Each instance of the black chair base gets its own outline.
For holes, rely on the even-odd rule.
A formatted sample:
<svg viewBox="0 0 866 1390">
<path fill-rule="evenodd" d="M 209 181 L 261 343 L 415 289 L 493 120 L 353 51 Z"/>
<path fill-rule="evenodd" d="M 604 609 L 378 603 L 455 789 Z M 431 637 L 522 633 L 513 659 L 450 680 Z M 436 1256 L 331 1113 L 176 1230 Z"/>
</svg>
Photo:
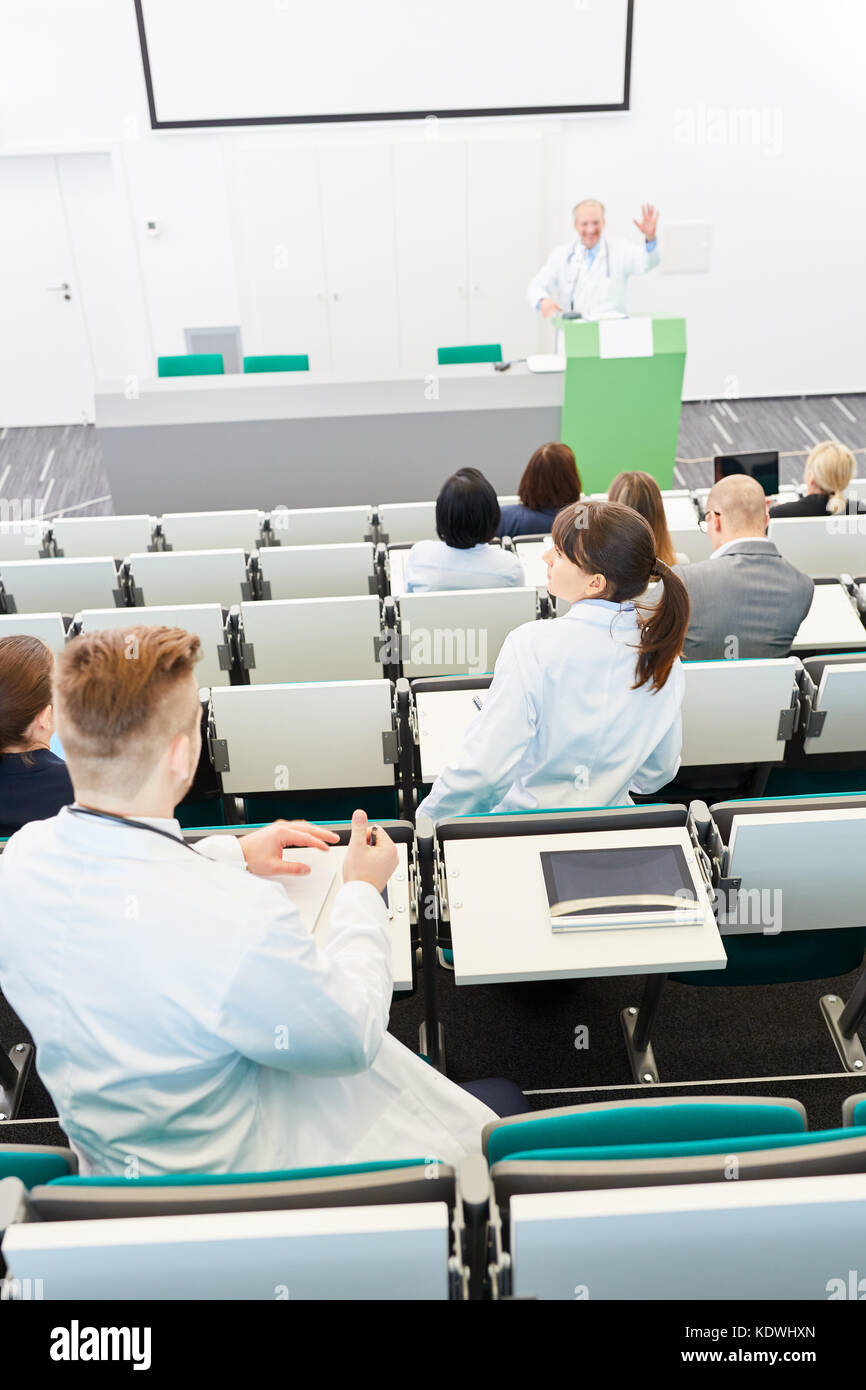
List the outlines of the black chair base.
<svg viewBox="0 0 866 1390">
<path fill-rule="evenodd" d="M 11 1048 L 9 1052 L 0 1053 L 0 1120 L 14 1120 L 17 1116 L 35 1052 L 33 1044 L 19 1043 Z"/>
</svg>

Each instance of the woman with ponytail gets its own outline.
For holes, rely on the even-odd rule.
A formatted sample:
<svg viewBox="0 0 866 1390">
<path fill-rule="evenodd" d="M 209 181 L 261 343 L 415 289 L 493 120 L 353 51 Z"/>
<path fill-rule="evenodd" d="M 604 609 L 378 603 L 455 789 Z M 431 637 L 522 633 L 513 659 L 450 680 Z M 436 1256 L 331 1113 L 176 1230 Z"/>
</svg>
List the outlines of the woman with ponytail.
<svg viewBox="0 0 866 1390">
<path fill-rule="evenodd" d="M 804 475 L 805 495 L 792 502 L 774 505 L 769 512 L 770 518 L 837 515 L 846 511 L 846 492 L 856 472 L 856 465 L 852 453 L 844 446 L 834 441 L 825 441 L 815 446 L 807 457 Z M 849 509 L 855 513 L 864 510 L 862 505 L 853 500 Z"/>
<path fill-rule="evenodd" d="M 670 782 L 679 768 L 682 737 L 680 710 L 685 682 L 679 659 L 689 619 L 689 596 L 680 578 L 658 557 L 650 524 L 630 507 L 615 502 L 581 501 L 561 510 L 554 523 L 551 548 L 546 554 L 549 593 L 567 600 L 572 607 L 556 620 L 527 623 L 510 633 L 501 650 L 490 689 L 468 733 L 460 756 L 440 777 L 418 810 L 438 822 L 446 817 L 487 812 L 630 804 L 629 791 L 648 794 Z M 664 579 L 658 603 L 648 609 L 636 604 L 652 578 Z"/>
</svg>

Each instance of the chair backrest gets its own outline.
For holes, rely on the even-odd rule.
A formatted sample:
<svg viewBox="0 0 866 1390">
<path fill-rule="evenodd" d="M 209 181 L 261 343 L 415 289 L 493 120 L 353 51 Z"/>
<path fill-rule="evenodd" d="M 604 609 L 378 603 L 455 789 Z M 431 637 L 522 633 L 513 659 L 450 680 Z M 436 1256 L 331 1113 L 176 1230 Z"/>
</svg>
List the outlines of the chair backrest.
<svg viewBox="0 0 866 1390">
<path fill-rule="evenodd" d="M 740 886 L 719 909 L 719 927 L 725 935 L 777 935 L 796 931 L 864 927 L 866 918 L 861 869 L 866 860 L 866 808 L 836 807 L 824 810 L 781 810 L 759 815 L 734 813 L 728 839 L 727 876 L 740 879 Z"/>
<path fill-rule="evenodd" d="M 739 763 L 763 763 L 782 760 L 786 741 L 793 733 L 793 707 L 797 699 L 796 674 L 801 665 L 795 657 L 735 661 L 685 662 L 683 666 L 686 681 L 683 703 L 683 766 L 716 765 Z"/>
<path fill-rule="evenodd" d="M 393 785 L 396 756 L 392 719 L 392 686 L 388 680 L 373 680 L 237 687 L 212 690 L 211 703 L 214 735 L 229 766 L 222 774 L 223 792 L 238 794 L 281 791 L 322 790 L 353 787 L 385 787 Z"/>
<path fill-rule="evenodd" d="M 270 514 L 270 526 L 273 538 L 283 546 L 326 545 L 363 542 L 370 539 L 370 507 L 363 505 L 342 507 L 293 509 L 283 506 L 274 507 Z"/>
<path fill-rule="evenodd" d="M 150 1217 L 68 1222 L 26 1222 L 8 1227 L 2 1249 L 11 1279 L 39 1278 L 45 1299 L 218 1299 L 273 1300 L 280 1290 L 293 1299 L 357 1299 L 359 1289 L 370 1299 L 448 1299 L 450 1235 L 448 1207 L 444 1201 L 391 1206 L 367 1206 L 308 1211 L 237 1211 L 210 1215 Z"/>
<path fill-rule="evenodd" d="M 160 525 L 167 549 L 177 551 L 228 549 L 240 548 L 248 553 L 254 553 L 259 541 L 264 514 L 256 509 L 247 510 L 173 513 L 162 514 Z M 143 547 L 130 547 L 123 554 Z"/>
<path fill-rule="evenodd" d="M 351 595 L 338 598 L 259 601 L 242 605 L 242 665 L 250 672 L 250 684 L 259 685 L 263 683 L 374 679 L 382 676 L 382 662 L 379 654 L 381 631 L 380 600 L 374 595 Z"/>
<path fill-rule="evenodd" d="M 755 1183 L 726 1182 L 517 1196 L 511 1200 L 511 1256 L 514 1294 L 540 1298 L 645 1299 L 797 1299 L 826 1300 L 830 1292 L 847 1284 L 848 1271 L 862 1269 L 866 1230 L 866 1173 L 826 1177 L 784 1178 Z"/>
<path fill-rule="evenodd" d="M 99 631 L 105 629 L 130 628 L 138 626 L 164 626 L 183 629 L 198 636 L 201 643 L 201 659 L 195 667 L 195 674 L 200 686 L 217 686 L 230 684 L 230 652 L 227 644 L 223 611 L 219 604 L 199 604 L 140 608 L 85 610 L 76 615 L 75 629 L 83 633 Z"/>
<path fill-rule="evenodd" d="M 691 498 L 687 495 L 663 495 L 664 510 L 673 546 L 676 551 L 686 554 L 690 563 L 708 558 L 712 551 L 708 535 L 699 525 L 699 519 Z"/>
<path fill-rule="evenodd" d="M 783 518 L 770 519 L 767 535 L 785 559 L 808 575 L 837 577 L 842 574 L 857 575 L 866 570 L 866 515 L 844 513 L 840 516 Z"/>
<path fill-rule="evenodd" d="M 866 632 L 856 605 L 846 589 L 839 581 L 830 580 L 816 582 L 810 609 L 791 644 L 791 652 L 796 655 L 808 652 L 850 651 L 859 648 L 866 648 Z"/>
<path fill-rule="evenodd" d="M 81 608 L 121 606 L 122 598 L 115 561 L 109 557 L 49 559 L 0 563 L 0 579 L 4 592 L 2 604 L 7 611 L 38 614 L 58 612 L 70 615 Z"/>
<path fill-rule="evenodd" d="M 375 509 L 379 522 L 379 530 L 378 539 L 387 544 L 412 544 L 423 539 L 437 539 L 435 511 L 436 513 L 436 501 L 406 503 L 380 504 Z"/>
<path fill-rule="evenodd" d="M 368 543 L 267 547 L 259 552 L 259 562 L 262 581 L 262 597 L 272 599 L 337 597 L 354 594 L 366 595 L 376 591 L 374 546 Z"/>
<path fill-rule="evenodd" d="M 0 638 L 23 635 L 37 637 L 55 653 L 62 651 L 66 641 L 66 632 L 62 616 L 58 613 L 27 613 L 24 614 L 0 615 Z"/>
<path fill-rule="evenodd" d="M 439 365 L 471 364 L 482 363 L 494 363 L 502 361 L 502 349 L 499 343 L 444 347 L 437 348 L 437 359 Z"/>
<path fill-rule="evenodd" d="M 128 556 L 130 585 L 136 606 L 165 606 L 216 603 L 228 608 L 249 596 L 246 559 L 243 549 L 218 549 L 212 550 L 133 553 Z"/>
<path fill-rule="evenodd" d="M 819 664 L 822 668 L 819 675 L 816 668 L 819 663 L 804 663 L 808 672 L 818 686 L 809 725 L 816 731 L 804 737 L 804 753 L 809 754 L 866 753 L 866 652 L 863 660 L 829 660 Z"/>
<path fill-rule="evenodd" d="M 309 356 L 305 354 L 271 354 L 265 355 L 243 356 L 243 369 L 245 373 L 286 372 L 308 371 L 310 367 Z"/>
<path fill-rule="evenodd" d="M 537 590 L 547 592 L 547 567 L 542 557 L 550 548 L 552 541 L 551 537 L 546 537 L 542 540 L 515 540 L 515 552 L 523 567 L 526 584 L 535 587 Z"/>
<path fill-rule="evenodd" d="M 154 522 L 152 516 L 140 515 L 76 518 L 58 518 L 52 522 L 50 528 L 57 554 L 69 558 L 103 556 L 109 554 L 120 560 L 131 552 L 147 550 L 152 541 Z"/>
<path fill-rule="evenodd" d="M 491 671 L 505 638 L 516 627 L 536 619 L 537 592 L 533 586 L 510 589 L 457 590 L 403 595 L 399 600 L 402 664 L 403 674 L 411 678 L 453 674 L 481 674 Z"/>
<path fill-rule="evenodd" d="M 159 356 L 157 360 L 158 377 L 166 377 L 224 374 L 224 364 L 222 354 L 194 354 Z"/>
<path fill-rule="evenodd" d="M 38 558 L 43 544 L 44 535 L 50 524 L 46 519 L 36 515 L 32 520 L 0 522 L 0 561 L 17 560 L 34 560 Z"/>
</svg>

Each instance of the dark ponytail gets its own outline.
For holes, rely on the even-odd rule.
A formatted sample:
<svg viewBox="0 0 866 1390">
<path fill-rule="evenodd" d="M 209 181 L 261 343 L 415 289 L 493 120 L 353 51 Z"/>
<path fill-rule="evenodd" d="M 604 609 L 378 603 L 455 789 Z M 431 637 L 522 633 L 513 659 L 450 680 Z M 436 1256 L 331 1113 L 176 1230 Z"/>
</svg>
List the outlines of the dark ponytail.
<svg viewBox="0 0 866 1390">
<path fill-rule="evenodd" d="M 689 621 L 689 596 L 683 581 L 656 555 L 656 544 L 651 526 L 636 510 L 621 503 L 602 501 L 581 501 L 560 511 L 554 522 L 552 534 L 556 548 L 586 573 L 603 575 L 607 583 L 602 597 L 614 602 L 635 602 L 640 634 L 634 689 L 649 682 L 652 690 L 659 690 L 665 685 L 675 660 L 680 655 Z M 644 606 L 638 603 L 651 578 L 663 579 L 659 602 Z"/>
<path fill-rule="evenodd" d="M 641 636 L 636 673 L 635 689 L 650 681 L 652 690 L 661 689 L 666 682 L 675 660 L 681 652 L 690 617 L 690 602 L 686 586 L 667 564 L 656 556 L 650 577 L 663 580 L 659 601 L 639 613 Z"/>
</svg>

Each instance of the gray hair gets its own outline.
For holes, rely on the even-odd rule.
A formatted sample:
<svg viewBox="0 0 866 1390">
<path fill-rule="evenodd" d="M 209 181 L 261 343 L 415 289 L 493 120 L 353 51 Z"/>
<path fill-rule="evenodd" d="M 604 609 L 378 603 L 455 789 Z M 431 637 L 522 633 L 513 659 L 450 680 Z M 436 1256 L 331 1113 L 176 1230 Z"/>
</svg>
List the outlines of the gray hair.
<svg viewBox="0 0 866 1390">
<path fill-rule="evenodd" d="M 606 213 L 605 205 L 599 200 L 590 198 L 579 201 L 574 207 L 572 212 L 574 218 L 579 210 L 582 206 L 590 205 L 599 207 L 604 217 Z"/>
</svg>

